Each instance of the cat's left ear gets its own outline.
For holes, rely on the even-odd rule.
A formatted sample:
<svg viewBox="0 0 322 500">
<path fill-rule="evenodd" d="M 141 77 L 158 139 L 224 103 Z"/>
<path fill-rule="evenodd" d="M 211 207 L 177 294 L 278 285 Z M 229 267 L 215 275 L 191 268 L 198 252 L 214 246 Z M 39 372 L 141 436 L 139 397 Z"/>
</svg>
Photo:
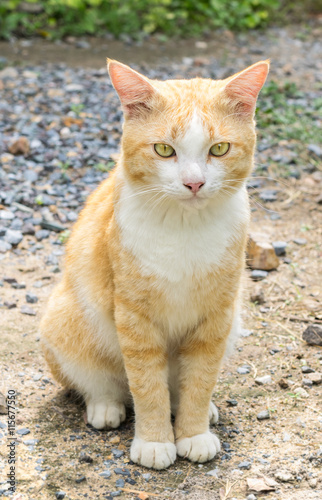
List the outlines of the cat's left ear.
<svg viewBox="0 0 322 500">
<path fill-rule="evenodd" d="M 228 81 L 223 90 L 228 98 L 236 107 L 237 113 L 248 116 L 253 116 L 255 109 L 258 95 L 265 82 L 269 69 L 269 60 L 261 61 L 251 66 L 227 79 Z"/>
<path fill-rule="evenodd" d="M 113 60 L 107 59 L 108 69 L 112 83 L 120 99 L 124 113 L 129 116 L 132 116 L 136 114 L 141 110 L 149 108 L 149 103 L 154 95 L 157 91 L 151 84 L 147 78 L 125 65 L 117 61 Z"/>
</svg>

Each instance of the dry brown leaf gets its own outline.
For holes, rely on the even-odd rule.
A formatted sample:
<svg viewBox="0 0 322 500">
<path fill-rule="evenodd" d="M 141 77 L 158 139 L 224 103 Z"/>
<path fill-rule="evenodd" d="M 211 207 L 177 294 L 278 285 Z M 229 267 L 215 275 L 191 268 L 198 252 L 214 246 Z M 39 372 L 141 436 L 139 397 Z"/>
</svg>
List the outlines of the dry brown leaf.
<svg viewBox="0 0 322 500">
<path fill-rule="evenodd" d="M 278 486 L 277 482 L 270 478 L 264 476 L 260 478 L 247 478 L 247 484 L 249 489 L 255 491 L 260 492 L 269 491 L 273 491 Z"/>
</svg>

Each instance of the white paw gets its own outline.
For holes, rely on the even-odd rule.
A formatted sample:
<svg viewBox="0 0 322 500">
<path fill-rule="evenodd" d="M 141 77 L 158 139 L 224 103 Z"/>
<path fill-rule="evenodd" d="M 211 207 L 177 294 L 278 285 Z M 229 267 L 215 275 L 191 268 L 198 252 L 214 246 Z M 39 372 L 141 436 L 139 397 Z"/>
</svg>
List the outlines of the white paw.
<svg viewBox="0 0 322 500">
<path fill-rule="evenodd" d="M 217 408 L 214 404 L 215 403 L 210 402 L 209 411 L 209 420 L 210 424 L 214 424 L 218 422 L 219 416 Z"/>
<path fill-rule="evenodd" d="M 87 404 L 87 422 L 97 429 L 110 428 L 116 428 L 125 420 L 126 416 L 125 406 L 121 403 L 100 401 L 92 401 Z"/>
<path fill-rule="evenodd" d="M 164 469 L 168 467 L 173 464 L 176 458 L 176 447 L 173 443 L 167 442 L 169 443 L 151 442 L 145 441 L 139 438 L 134 438 L 132 443 L 130 456 L 132 461 L 136 463 L 144 466 L 149 468 L 160 469 Z"/>
<path fill-rule="evenodd" d="M 208 432 L 201 434 L 196 435 L 192 437 L 180 439 L 176 442 L 177 452 L 179 456 L 186 458 L 194 462 L 198 462 L 202 463 L 212 459 L 220 450 L 220 443 L 218 437 L 209 431 Z"/>
</svg>

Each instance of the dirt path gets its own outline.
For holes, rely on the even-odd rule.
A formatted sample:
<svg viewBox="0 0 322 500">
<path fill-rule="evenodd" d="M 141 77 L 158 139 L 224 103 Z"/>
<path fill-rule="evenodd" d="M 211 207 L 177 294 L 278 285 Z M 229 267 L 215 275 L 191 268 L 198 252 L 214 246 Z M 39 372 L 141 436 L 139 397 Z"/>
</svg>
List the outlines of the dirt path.
<svg viewBox="0 0 322 500">
<path fill-rule="evenodd" d="M 219 456 L 208 464 L 196 465 L 180 459 L 167 471 L 151 471 L 132 464 L 129 459 L 129 449 L 133 432 L 133 415 L 129 414 L 125 423 L 116 431 L 96 431 L 85 424 L 84 405 L 72 394 L 65 394 L 51 376 L 39 348 L 38 323 L 50 292 L 61 276 L 63 249 L 55 232 L 44 238 L 26 233 L 20 243 L 0 255 L 0 300 L 1 330 L 0 393 L 15 391 L 17 405 L 15 435 L 17 492 L 9 497 L 18 500 L 63 498 L 68 499 L 108 499 L 116 497 L 127 499 L 230 500 L 255 499 L 284 500 L 319 500 L 322 496 L 322 419 L 321 386 L 317 381 L 322 369 L 322 348 L 306 345 L 301 334 L 310 323 L 322 323 L 322 206 L 318 199 L 322 191 L 322 174 L 319 146 L 314 143 L 308 153 L 306 141 L 313 141 L 321 124 L 317 105 L 310 111 L 313 100 L 317 102 L 322 79 L 317 37 L 321 30 L 315 27 L 301 34 L 294 27 L 279 34 L 260 35 L 262 41 L 255 54 L 254 35 L 231 39 L 231 51 L 226 42 L 227 68 L 237 56 L 237 65 L 242 67 L 265 53 L 264 41 L 270 39 L 277 60 L 272 75 L 282 75 L 296 82 L 305 95 L 296 95 L 292 104 L 286 94 L 280 98 L 289 104 L 285 111 L 282 103 L 275 100 L 277 109 L 267 110 L 259 118 L 260 131 L 257 176 L 252 181 L 259 191 L 252 191 L 252 230 L 264 232 L 268 242 L 280 240 L 287 242 L 286 255 L 281 257 L 279 267 L 260 282 L 251 281 L 249 269 L 245 271 L 244 327 L 248 330 L 238 343 L 235 353 L 224 366 L 213 398 L 219 409 L 220 420 L 213 430 L 219 435 L 223 448 Z M 66 165 L 61 157 L 52 159 L 50 146 L 26 159 L 37 166 L 3 155 L 1 173 L 5 189 L 0 214 L 15 208 L 15 218 L 32 215 L 35 229 L 39 230 L 40 215 L 52 215 L 54 219 L 69 228 L 85 198 L 87 186 L 88 176 L 104 172 L 103 160 L 86 175 L 87 167 L 82 165 L 68 136 L 58 152 L 76 163 Z M 55 130 L 59 128 L 56 108 L 41 108 L 45 84 L 39 84 L 40 97 L 34 102 L 31 92 L 18 100 L 15 85 L 10 81 L 3 88 L 13 106 L 21 106 L 30 99 L 29 111 L 34 120 L 46 113 L 49 139 L 47 144 L 56 140 Z M 0 414 L 1 463 L 0 496 L 7 499 L 8 441 L 7 415 Z M 195 70 L 205 74 L 215 63 L 201 59 L 200 50 L 191 61 L 176 62 L 171 68 L 174 73 L 191 75 Z M 19 199 L 27 211 L 23 213 L 11 196 L 22 181 L 19 175 L 25 175 L 25 168 L 39 172 L 39 179 L 30 181 Z M 74 100 L 74 111 L 84 122 L 84 141 L 88 141 L 91 127 L 98 131 L 101 123 L 77 110 L 80 101 Z M 5 138 L 17 127 L 25 128 L 15 107 L 14 116 L 9 110 L 3 128 Z M 66 106 L 59 81 L 58 86 L 48 84 L 54 105 L 66 115 Z M 264 203 L 262 195 L 265 190 L 273 190 L 277 200 Z M 66 69 L 70 84 L 85 75 Z M 119 129 L 110 130 L 105 127 L 96 137 L 108 130 L 114 142 L 118 143 Z M 0 226 L 4 234 L 11 221 L 2 218 Z M 258 479 L 259 492 L 249 489 L 253 479 Z M 98 74 L 96 91 L 106 92 Z M 44 65 L 43 71 L 49 81 L 53 73 Z M 296 115 L 302 128 L 292 127 Z M 32 76 L 24 73 L 27 88 Z M 268 375 L 264 385 L 255 380 Z M 158 74 L 165 72 L 165 66 L 159 65 Z M 222 59 L 215 72 L 225 67 Z M 275 114 L 288 121 L 280 124 Z M 55 203 L 44 199 L 57 196 Z M 61 79 L 62 70 L 58 68 L 56 76 Z M 59 180 L 56 195 L 52 188 Z M 86 119 L 92 120 L 86 132 Z M 257 418 L 264 411 L 268 418 Z M 87 73 L 92 82 L 97 76 Z M 112 114 L 114 120 L 119 122 L 118 114 Z M 39 164 L 46 165 L 41 173 Z M 35 205 L 29 200 L 36 196 Z M 280 91 L 275 89 L 276 100 Z"/>
</svg>

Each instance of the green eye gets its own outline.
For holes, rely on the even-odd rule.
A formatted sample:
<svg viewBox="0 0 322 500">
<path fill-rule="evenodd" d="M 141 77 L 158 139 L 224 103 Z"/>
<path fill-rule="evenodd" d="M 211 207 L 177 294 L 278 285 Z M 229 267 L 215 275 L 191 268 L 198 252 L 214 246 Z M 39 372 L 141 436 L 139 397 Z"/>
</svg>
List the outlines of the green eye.
<svg viewBox="0 0 322 500">
<path fill-rule="evenodd" d="M 214 145 L 210 148 L 210 154 L 217 157 L 222 156 L 227 153 L 230 147 L 230 143 L 226 142 L 222 142 Z"/>
<path fill-rule="evenodd" d="M 154 149 L 159 156 L 168 158 L 175 155 L 175 150 L 169 145 L 161 143 L 156 143 L 158 144 L 154 144 Z"/>
</svg>

